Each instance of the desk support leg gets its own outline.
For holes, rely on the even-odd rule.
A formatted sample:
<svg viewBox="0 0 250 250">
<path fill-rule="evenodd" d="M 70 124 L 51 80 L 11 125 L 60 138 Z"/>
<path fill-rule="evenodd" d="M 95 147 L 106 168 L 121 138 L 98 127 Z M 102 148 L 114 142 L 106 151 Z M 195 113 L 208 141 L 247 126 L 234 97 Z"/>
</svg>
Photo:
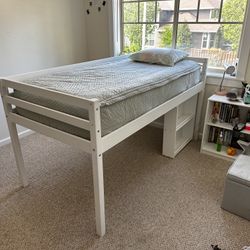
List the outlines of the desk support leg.
<svg viewBox="0 0 250 250">
<path fill-rule="evenodd" d="M 198 140 L 199 138 L 199 131 L 201 126 L 200 122 L 201 123 L 202 108 L 203 104 L 204 94 L 204 88 L 200 93 L 199 91 L 198 97 L 196 111 L 195 123 L 194 132 L 194 140 Z"/>
<path fill-rule="evenodd" d="M 164 123 L 163 138 L 162 155 L 172 158 L 176 157 L 175 156 L 176 135 L 176 128 L 177 112 L 177 108 L 174 108 L 164 115 Z"/>
</svg>

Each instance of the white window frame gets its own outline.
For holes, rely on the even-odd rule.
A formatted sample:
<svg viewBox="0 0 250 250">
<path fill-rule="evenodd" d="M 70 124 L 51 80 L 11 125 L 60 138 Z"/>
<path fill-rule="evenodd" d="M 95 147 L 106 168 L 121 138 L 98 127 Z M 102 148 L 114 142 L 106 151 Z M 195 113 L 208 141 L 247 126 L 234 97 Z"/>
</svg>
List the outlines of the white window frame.
<svg viewBox="0 0 250 250">
<path fill-rule="evenodd" d="M 241 39 L 238 51 L 238 56 L 239 60 L 237 68 L 237 76 L 236 74 L 237 79 L 242 80 L 240 81 L 245 81 L 246 74 L 248 65 L 248 60 L 250 56 L 250 42 L 249 44 L 250 38 L 250 33 L 248 30 L 250 26 L 250 0 L 248 0 L 247 3 L 245 17 L 242 32 Z"/>
<path fill-rule="evenodd" d="M 208 46 L 209 39 L 209 35 L 210 36 L 208 32 L 206 32 L 202 34 L 201 46 L 201 50 L 202 48 L 208 48 L 209 44 Z M 206 42 L 206 46 L 205 47 L 203 46 L 204 40 Z"/>
<path fill-rule="evenodd" d="M 122 43 L 123 39 L 121 30 L 123 30 L 121 18 L 122 16 L 121 0 L 111 0 L 110 8 L 109 12 L 111 32 L 110 31 L 111 49 L 111 55 L 117 55 L 121 54 L 123 45 Z M 237 74 L 235 78 L 239 80 L 244 81 L 247 69 L 248 59 L 250 55 L 250 43 L 248 42 L 250 39 L 250 32 L 247 31 L 247 27 L 250 27 L 250 0 L 248 0 L 247 3 L 244 21 L 243 22 L 243 27 L 242 31 L 240 44 L 238 50 L 238 57 L 239 59 L 237 69 Z M 173 39 L 172 44 L 175 49 L 176 45 L 177 29 L 177 24 L 186 23 L 197 23 L 195 22 L 178 22 L 178 15 L 176 10 L 179 9 L 180 0 L 175 0 L 175 10 L 174 21 L 172 22 L 173 26 Z M 201 0 L 198 0 L 197 18 L 196 21 L 198 21 L 199 13 L 199 8 Z M 205 24 L 210 23 L 217 24 L 215 23 L 223 24 L 223 22 L 198 22 L 201 24 Z M 223 70 L 217 69 L 214 71 L 218 77 L 218 74 Z M 209 74 L 213 76 L 213 70 L 209 70 Z M 220 21 L 221 17 L 221 11 L 220 9 L 219 20 Z M 237 24 L 237 22 L 232 22 L 233 24 Z M 225 23 L 230 24 L 230 21 Z"/>
</svg>

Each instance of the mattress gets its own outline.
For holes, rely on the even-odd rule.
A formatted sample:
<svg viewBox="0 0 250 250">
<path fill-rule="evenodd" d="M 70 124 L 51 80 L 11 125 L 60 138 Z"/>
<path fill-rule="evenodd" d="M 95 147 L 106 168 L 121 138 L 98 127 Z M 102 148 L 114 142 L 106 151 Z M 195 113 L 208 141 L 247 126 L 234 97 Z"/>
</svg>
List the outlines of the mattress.
<svg viewBox="0 0 250 250">
<path fill-rule="evenodd" d="M 83 97 L 88 99 L 95 98 L 99 99 L 101 106 L 101 118 L 102 136 L 106 135 L 177 95 L 194 86 L 200 81 L 200 68 L 198 64 L 192 61 L 184 60 L 173 67 L 170 67 L 133 62 L 126 56 L 122 56 L 77 64 L 64 67 L 60 67 L 53 70 L 42 71 L 34 75 L 20 77 L 13 79 L 29 84 L 59 91 Z M 26 93 L 19 91 L 15 91 L 13 96 L 25 100 L 80 117 L 88 119 L 88 114 L 84 109 L 53 100 L 44 97 Z M 90 138 L 89 132 L 79 128 L 70 125 L 17 107 L 16 112 L 23 116 L 69 133 L 85 138 Z"/>
</svg>

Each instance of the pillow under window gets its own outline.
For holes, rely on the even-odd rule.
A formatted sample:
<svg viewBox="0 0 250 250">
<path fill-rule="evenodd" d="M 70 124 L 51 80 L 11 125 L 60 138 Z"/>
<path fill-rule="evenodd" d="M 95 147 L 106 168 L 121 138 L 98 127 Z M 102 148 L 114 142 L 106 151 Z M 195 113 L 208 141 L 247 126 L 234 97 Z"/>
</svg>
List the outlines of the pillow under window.
<svg viewBox="0 0 250 250">
<path fill-rule="evenodd" d="M 173 66 L 178 62 L 182 60 L 189 55 L 184 51 L 175 49 L 167 48 L 153 48 L 151 49 L 147 49 L 134 53 L 130 55 L 130 59 L 134 61 L 149 63 L 154 64 L 159 64 L 169 66 Z"/>
</svg>

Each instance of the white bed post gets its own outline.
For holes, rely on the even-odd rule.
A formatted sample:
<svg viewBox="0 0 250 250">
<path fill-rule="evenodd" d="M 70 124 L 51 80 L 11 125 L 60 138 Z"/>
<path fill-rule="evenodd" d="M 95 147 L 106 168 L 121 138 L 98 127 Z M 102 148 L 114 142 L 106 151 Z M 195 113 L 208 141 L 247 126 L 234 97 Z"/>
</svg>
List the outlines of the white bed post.
<svg viewBox="0 0 250 250">
<path fill-rule="evenodd" d="M 28 182 L 25 168 L 19 139 L 16 126 L 16 123 L 12 122 L 8 117 L 8 114 L 12 112 L 12 108 L 11 105 L 6 103 L 5 100 L 5 96 L 9 96 L 9 92 L 7 88 L 3 86 L 2 86 L 1 90 L 1 94 L 7 122 L 9 130 L 11 140 L 14 153 L 20 180 L 22 186 L 25 187 L 28 185 Z"/>
<path fill-rule="evenodd" d="M 197 140 L 199 139 L 199 134 L 201 119 L 203 103 L 205 91 L 206 79 L 207 68 L 208 60 L 207 58 L 204 58 L 199 60 L 203 61 L 202 62 L 202 66 L 201 79 L 203 82 L 203 89 L 199 92 L 198 96 L 196 112 L 195 124 L 194 131 L 194 139 Z"/>
<path fill-rule="evenodd" d="M 94 101 L 91 108 L 89 113 L 91 125 L 90 135 L 91 139 L 92 161 L 93 176 L 94 190 L 95 208 L 96 226 L 96 231 L 99 236 L 104 236 L 105 232 L 105 214 L 104 191 L 103 167 L 102 145 L 101 134 L 100 110 L 99 101 Z"/>
<path fill-rule="evenodd" d="M 202 110 L 204 95 L 205 90 L 203 89 L 200 93 L 199 91 L 198 97 L 196 110 L 196 114 L 194 130 L 194 140 L 198 140 L 199 138 L 199 133 L 201 120 Z"/>
</svg>

